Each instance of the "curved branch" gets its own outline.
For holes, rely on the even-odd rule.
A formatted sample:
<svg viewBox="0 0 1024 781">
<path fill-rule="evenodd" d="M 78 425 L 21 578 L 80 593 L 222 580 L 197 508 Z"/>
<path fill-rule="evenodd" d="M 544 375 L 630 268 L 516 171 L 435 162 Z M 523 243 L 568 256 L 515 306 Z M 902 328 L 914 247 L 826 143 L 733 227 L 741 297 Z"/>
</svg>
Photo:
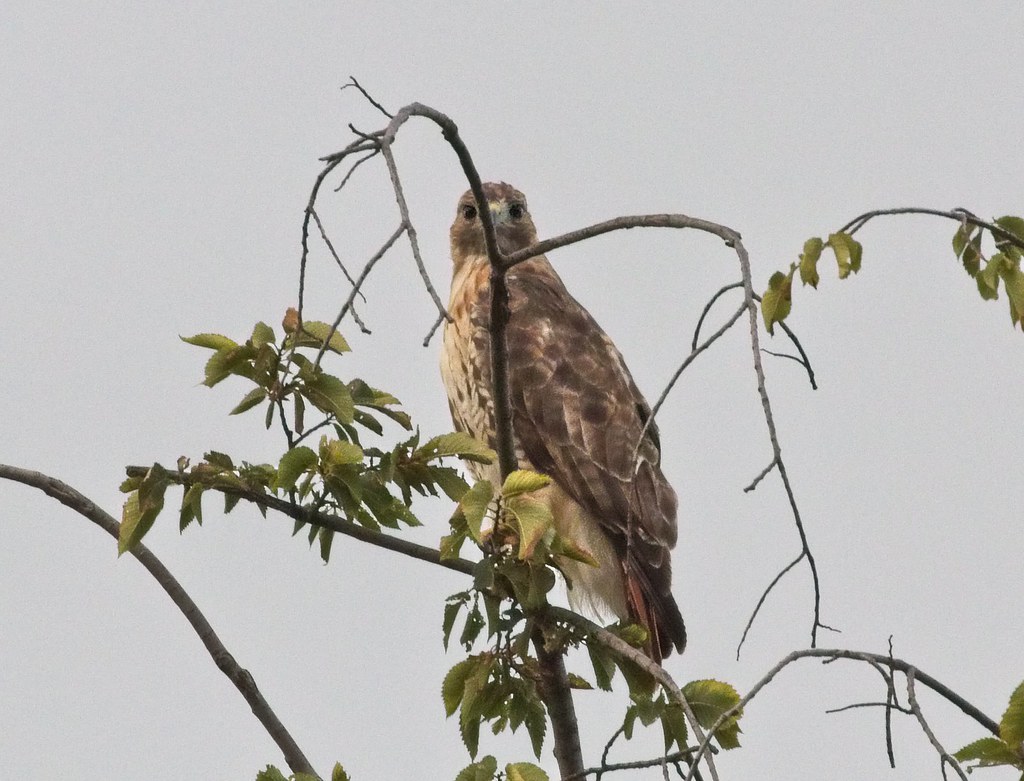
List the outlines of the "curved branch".
<svg viewBox="0 0 1024 781">
<path fill-rule="evenodd" d="M 253 676 L 235 661 L 198 607 L 185 590 L 154 554 L 141 544 L 137 544 L 131 553 L 154 578 L 165 591 L 193 628 L 217 666 L 232 682 L 250 706 L 254 714 L 280 749 L 293 773 L 305 773 L 319 778 L 312 766 L 258 689 Z M 120 523 L 78 491 L 57 479 L 38 472 L 0 464 L 0 477 L 37 488 L 79 514 L 92 521 L 117 540 L 119 535 Z"/>
<path fill-rule="evenodd" d="M 694 766 L 708 749 L 710 738 L 721 725 L 744 709 L 763 688 L 768 685 L 781 670 L 797 660 L 807 658 L 822 658 L 828 661 L 843 659 L 860 661 L 901 671 L 905 674 L 912 674 L 920 682 L 955 706 L 998 738 L 999 725 L 975 706 L 937 680 L 904 661 L 887 655 L 838 649 L 812 649 L 791 652 L 765 674 L 736 705 L 723 713 L 708 732 L 709 737 L 701 741 L 694 758 Z M 692 779 L 692 772 L 686 780 Z"/>
<path fill-rule="evenodd" d="M 920 207 L 900 207 L 888 209 L 873 210 L 860 215 L 843 226 L 839 231 L 852 235 L 862 228 L 869 221 L 880 216 L 903 215 L 911 214 L 935 216 L 944 218 L 986 229 L 992 234 L 1024 251 L 1024 240 L 996 224 L 981 219 L 965 209 L 959 208 L 947 211 Z"/>
</svg>

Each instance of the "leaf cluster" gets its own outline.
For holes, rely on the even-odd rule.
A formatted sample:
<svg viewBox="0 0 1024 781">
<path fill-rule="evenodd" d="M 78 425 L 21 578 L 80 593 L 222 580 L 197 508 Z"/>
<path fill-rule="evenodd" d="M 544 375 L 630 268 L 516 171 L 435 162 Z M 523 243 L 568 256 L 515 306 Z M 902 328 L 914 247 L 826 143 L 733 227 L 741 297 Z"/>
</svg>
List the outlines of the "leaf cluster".
<svg viewBox="0 0 1024 781">
<path fill-rule="evenodd" d="M 976 282 L 979 293 L 984 300 L 997 300 L 1001 285 L 1007 296 L 1012 324 L 1024 327 L 1024 272 L 1020 269 L 1024 253 L 1024 218 L 1009 215 L 993 219 L 994 228 L 966 219 L 967 214 L 952 239 L 953 251 L 967 272 Z M 844 279 L 861 269 L 862 246 L 850 233 L 838 232 L 830 235 L 826 241 L 816 236 L 807 240 L 797 262 L 791 263 L 788 270 L 773 273 L 761 298 L 762 318 L 769 333 L 774 333 L 774 325 L 785 320 L 792 310 L 793 277 L 798 273 L 801 283 L 816 288 L 820 280 L 818 263 L 825 248 L 830 248 L 835 256 L 839 278 Z M 982 241 L 987 235 L 996 250 L 986 256 Z"/>
<path fill-rule="evenodd" d="M 128 551 L 144 537 L 163 508 L 165 490 L 172 484 L 185 485 L 179 512 L 180 531 L 195 521 L 202 524 L 202 495 L 211 488 L 225 495 L 225 512 L 230 512 L 242 496 L 264 495 L 285 498 L 311 512 L 329 512 L 373 530 L 420 525 L 410 507 L 414 494 L 438 496 L 440 492 L 457 502 L 469 488 L 456 469 L 443 462 L 450 457 L 490 462 L 495 453 L 464 434 L 439 435 L 421 444 L 418 431 L 389 449 L 365 444 L 366 433 L 382 436 L 386 419 L 411 432 L 413 424 L 395 397 L 356 378 L 345 383 L 304 352 L 344 354 L 349 348 L 342 336 L 320 321 L 304 322 L 300 328 L 292 309 L 284 319 L 284 334 L 279 341 L 269 325 L 258 322 L 246 342 L 238 342 L 220 334 L 206 333 L 183 339 L 188 343 L 214 351 L 206 363 L 204 384 L 211 388 L 231 376 L 241 377 L 255 385 L 230 412 L 236 415 L 265 405 L 265 426 L 279 418 L 289 446 L 275 464 L 235 464 L 231 456 L 211 450 L 193 467 L 187 459 L 179 459 L 177 474 L 155 463 L 145 476 L 129 478 L 121 487 L 128 496 L 123 509 L 119 553 Z M 329 560 L 334 531 L 299 519 L 294 534 L 307 526 L 310 545 L 317 541 L 322 559 Z M 312 426 L 306 426 L 307 409 L 314 409 L 322 418 Z M 315 432 L 320 434 L 315 448 L 305 443 Z"/>
<path fill-rule="evenodd" d="M 1008 706 L 999 724 L 999 736 L 985 737 L 966 745 L 953 755 L 960 762 L 974 762 L 973 767 L 1008 766 L 1024 771 L 1024 681 L 1011 694 Z M 1024 772 L 1020 778 L 1024 781 Z"/>
<path fill-rule="evenodd" d="M 287 776 L 275 766 L 269 764 L 264 770 L 257 772 L 256 781 L 317 781 L 317 777 L 306 773 L 297 773 Z M 350 777 L 345 771 L 340 763 L 335 763 L 331 776 L 331 781 L 350 781 Z"/>
</svg>

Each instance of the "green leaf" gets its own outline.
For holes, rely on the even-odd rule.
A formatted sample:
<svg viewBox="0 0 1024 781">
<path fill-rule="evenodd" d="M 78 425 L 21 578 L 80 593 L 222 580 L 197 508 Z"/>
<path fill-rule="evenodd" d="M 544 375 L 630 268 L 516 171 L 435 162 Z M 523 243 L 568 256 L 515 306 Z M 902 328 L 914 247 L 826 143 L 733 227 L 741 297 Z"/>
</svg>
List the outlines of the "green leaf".
<svg viewBox="0 0 1024 781">
<path fill-rule="evenodd" d="M 267 394 L 265 388 L 257 387 L 249 392 L 236 407 L 231 410 L 229 414 L 234 415 L 244 412 L 260 404 L 266 398 Z"/>
<path fill-rule="evenodd" d="M 1007 709 L 1002 717 L 1000 724 L 1000 735 L 1005 742 L 1012 746 L 1020 746 L 1024 741 L 1024 682 L 1022 682 L 1011 695 Z"/>
<path fill-rule="evenodd" d="M 531 696 L 527 700 L 527 708 L 525 716 L 525 723 L 531 742 L 531 746 L 536 757 L 540 758 L 546 731 L 547 723 L 544 706 L 536 692 L 531 692 Z"/>
<path fill-rule="evenodd" d="M 1011 234 L 1021 242 L 1024 242 L 1024 218 L 1008 215 L 995 219 L 994 223 Z M 1011 257 L 1019 260 L 1024 252 L 1018 245 L 1009 240 L 995 235 L 995 242 L 998 250 Z"/>
<path fill-rule="evenodd" d="M 313 337 L 318 345 L 323 345 L 330 334 L 330 340 L 327 344 L 327 349 L 338 354 L 345 352 L 350 351 L 350 347 L 340 333 L 336 329 L 331 334 L 331 326 L 326 323 L 318 321 L 304 321 L 302 325 L 303 332 Z M 299 344 L 303 344 L 304 340 L 300 339 Z"/>
<path fill-rule="evenodd" d="M 1004 765 L 1019 766 L 1022 760 L 1015 752 L 1000 739 L 993 737 L 985 737 L 969 744 L 956 751 L 953 756 L 960 761 L 978 761 L 978 767 Z"/>
<path fill-rule="evenodd" d="M 118 549 L 119 556 L 135 547 L 150 529 L 163 507 L 165 490 L 170 483 L 167 471 L 158 464 L 154 464 L 143 479 L 137 492 L 130 494 L 123 508 L 122 520 L 119 532 Z"/>
<path fill-rule="evenodd" d="M 813 237 L 804 243 L 803 251 L 800 256 L 799 269 L 801 282 L 805 285 L 810 284 L 815 289 L 820 279 L 817 268 L 817 264 L 821 254 L 824 245 L 822 239 L 818 237 Z"/>
<path fill-rule="evenodd" d="M 465 519 L 469 533 L 478 544 L 483 542 L 484 536 L 481 528 L 492 498 L 493 489 L 489 481 L 478 481 L 459 501 L 459 507 Z"/>
<path fill-rule="evenodd" d="M 353 421 L 355 408 L 351 395 L 346 385 L 333 375 L 321 374 L 314 379 L 307 381 L 301 392 L 315 406 L 323 412 L 334 415 L 338 420 L 344 423 L 349 423 Z"/>
<path fill-rule="evenodd" d="M 492 781 L 495 775 L 497 768 L 497 764 L 496 760 L 493 756 L 487 755 L 478 762 L 474 762 L 459 772 L 454 781 Z"/>
<path fill-rule="evenodd" d="M 1019 266 L 1019 261 L 1013 262 L 1007 258 L 1000 269 L 1000 273 L 1009 301 L 1012 322 L 1015 326 L 1019 322 L 1024 330 L 1024 275 Z"/>
<path fill-rule="evenodd" d="M 469 489 L 469 485 L 458 473 L 454 468 L 438 466 L 429 467 L 428 474 L 441 489 L 450 500 L 457 502 L 462 498 Z"/>
<path fill-rule="evenodd" d="M 183 531 L 195 519 L 201 526 L 202 518 L 201 497 L 205 487 L 200 483 L 193 483 L 183 494 L 179 517 L 179 531 Z"/>
<path fill-rule="evenodd" d="M 862 245 L 850 235 L 845 233 L 834 233 L 829 236 L 828 245 L 832 248 L 837 260 L 840 280 L 848 277 L 850 273 L 857 273 L 861 267 Z"/>
<path fill-rule="evenodd" d="M 550 781 L 549 777 L 546 772 L 539 767 L 531 763 L 511 763 L 506 765 L 505 774 L 507 781 Z"/>
<path fill-rule="evenodd" d="M 545 475 L 528 470 L 513 470 L 504 481 L 501 491 L 502 496 L 507 499 L 522 494 L 538 490 L 550 484 L 551 480 Z"/>
<path fill-rule="evenodd" d="M 587 644 L 588 651 L 594 671 L 596 684 L 601 690 L 608 691 L 612 690 L 612 682 L 616 668 L 614 660 L 606 650 L 596 644 Z"/>
<path fill-rule="evenodd" d="M 457 456 L 465 460 L 488 464 L 493 463 L 496 458 L 496 453 L 484 444 L 465 432 L 455 432 L 432 438 L 422 446 L 416 449 L 413 454 L 413 459 L 427 461 L 447 456 Z"/>
<path fill-rule="evenodd" d="M 544 501 L 527 496 L 519 495 L 515 495 L 506 501 L 506 508 L 515 518 L 519 534 L 519 544 L 518 557 L 523 560 L 531 558 L 538 543 L 549 529 L 553 527 L 553 517 L 549 506 Z"/>
<path fill-rule="evenodd" d="M 686 747 L 688 734 L 685 715 L 681 706 L 677 703 L 668 703 L 660 716 L 663 730 L 665 752 L 669 753 L 674 742 L 680 750 Z"/>
<path fill-rule="evenodd" d="M 984 300 L 993 300 L 998 299 L 998 295 L 999 281 L 1006 258 L 1001 254 L 994 254 L 987 262 L 984 268 L 975 277 L 980 295 Z"/>
<path fill-rule="evenodd" d="M 963 223 L 954 234 L 952 241 L 953 248 L 957 258 L 961 260 L 965 269 L 971 277 L 975 277 L 980 269 L 981 251 L 981 233 L 974 235 L 977 228 L 971 224 Z"/>
<path fill-rule="evenodd" d="M 273 485 L 275 491 L 293 489 L 299 477 L 318 463 L 318 456 L 310 447 L 300 446 L 291 449 L 282 455 L 278 468 L 277 477 Z"/>
<path fill-rule="evenodd" d="M 364 451 L 360 446 L 354 443 L 335 439 L 329 439 L 325 436 L 321 438 L 319 449 L 320 453 L 320 458 L 326 466 L 340 466 L 362 464 L 364 459 Z"/>
<path fill-rule="evenodd" d="M 178 337 L 185 342 L 197 346 L 218 351 L 233 348 L 238 346 L 236 342 L 225 336 L 219 334 L 209 333 L 202 333 L 189 337 Z"/>
<path fill-rule="evenodd" d="M 442 684 L 442 697 L 447 717 L 451 717 L 458 708 L 462 700 L 466 681 L 475 669 L 478 657 L 471 656 L 452 667 L 446 675 Z"/>
<path fill-rule="evenodd" d="M 443 646 L 447 652 L 450 635 L 459 612 L 466 604 L 465 598 L 461 598 L 457 601 L 450 601 L 445 604 L 442 629 L 443 631 Z M 463 597 L 463 595 L 458 596 Z"/>
<path fill-rule="evenodd" d="M 274 344 L 276 340 L 275 334 L 272 328 L 264 322 L 260 321 L 255 326 L 250 340 L 253 345 L 257 349 L 267 344 Z"/>
<path fill-rule="evenodd" d="M 694 680 L 685 685 L 682 690 L 698 721 L 705 729 L 709 729 L 721 715 L 741 702 L 739 694 L 730 684 L 714 680 Z M 715 733 L 715 737 L 724 750 L 739 747 L 738 735 L 740 731 L 738 721 L 742 714 L 740 710 L 724 722 Z"/>
<path fill-rule="evenodd" d="M 789 313 L 791 308 L 791 292 L 793 273 L 792 267 L 788 275 L 778 271 L 773 274 L 769 281 L 769 286 L 762 296 L 761 309 L 764 322 L 769 333 L 773 334 L 774 323 L 783 321 Z"/>
<path fill-rule="evenodd" d="M 256 781 L 288 781 L 281 771 L 274 766 L 268 765 L 265 770 L 258 772 L 256 777 Z"/>
<path fill-rule="evenodd" d="M 592 690 L 594 687 L 585 679 L 579 675 L 571 672 L 567 673 L 567 680 L 570 688 L 580 690 Z"/>
</svg>

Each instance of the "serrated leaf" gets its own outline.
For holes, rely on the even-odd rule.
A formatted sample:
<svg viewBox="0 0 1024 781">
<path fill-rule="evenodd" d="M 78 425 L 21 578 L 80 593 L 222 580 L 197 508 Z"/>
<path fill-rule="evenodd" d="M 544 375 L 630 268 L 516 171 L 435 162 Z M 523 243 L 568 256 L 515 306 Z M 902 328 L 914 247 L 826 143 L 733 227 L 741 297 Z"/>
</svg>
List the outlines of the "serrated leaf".
<svg viewBox="0 0 1024 781">
<path fill-rule="evenodd" d="M 505 774 L 507 781 L 550 781 L 549 777 L 546 772 L 539 767 L 531 763 L 511 763 L 506 765 Z"/>
<path fill-rule="evenodd" d="M 208 387 L 212 387 L 233 374 L 246 377 L 252 377 L 252 368 L 251 363 L 254 353 L 253 348 L 247 344 L 219 350 L 212 355 L 207 362 L 204 369 L 204 379 L 202 384 Z"/>
<path fill-rule="evenodd" d="M 445 603 L 444 614 L 442 627 L 443 633 L 443 647 L 447 652 L 450 635 L 459 612 L 467 603 L 463 600 Z"/>
<path fill-rule="evenodd" d="M 427 461 L 447 456 L 457 456 L 465 460 L 488 464 L 493 463 L 497 454 L 483 443 L 464 432 L 454 432 L 434 437 L 413 452 L 413 459 Z"/>
<path fill-rule="evenodd" d="M 1020 242 L 1024 242 L 1024 218 L 1009 215 L 994 219 L 995 224 L 1011 234 Z M 1007 255 L 1019 260 L 1024 252 L 1017 244 L 1009 240 L 995 235 L 995 241 L 997 249 Z"/>
<path fill-rule="evenodd" d="M 272 765 L 268 765 L 265 770 L 258 772 L 256 777 L 256 781 L 288 781 L 284 775 L 279 769 Z"/>
<path fill-rule="evenodd" d="M 805 285 L 809 284 L 813 287 L 816 288 L 820 278 L 817 266 L 824 244 L 821 238 L 817 237 L 813 237 L 804 243 L 803 251 L 800 256 L 799 271 L 801 282 Z"/>
<path fill-rule="evenodd" d="M 518 557 L 523 560 L 531 558 L 537 545 L 544 535 L 553 525 L 553 517 L 549 506 L 544 501 L 523 495 L 515 495 L 506 501 L 506 509 L 515 519 L 519 534 L 519 542 Z"/>
<path fill-rule="evenodd" d="M 460 554 L 462 546 L 466 539 L 466 534 L 457 532 L 442 537 L 439 546 L 440 558 L 443 560 L 449 560 L 458 558 Z"/>
<path fill-rule="evenodd" d="M 338 420 L 344 423 L 351 423 L 354 418 L 355 407 L 350 393 L 346 385 L 333 375 L 321 374 L 314 379 L 307 381 L 301 392 L 311 403 L 323 412 L 334 415 Z"/>
<path fill-rule="evenodd" d="M 327 342 L 327 349 L 338 354 L 351 350 L 346 341 L 337 330 L 332 331 L 331 325 L 320 321 L 307 321 L 302 324 L 303 333 L 313 337 L 320 346 Z"/>
<path fill-rule="evenodd" d="M 459 507 L 465 519 L 469 533 L 478 544 L 482 543 L 484 538 L 482 526 L 493 495 L 493 489 L 489 481 L 483 480 L 478 482 L 464 494 L 459 503 Z"/>
<path fill-rule="evenodd" d="M 430 477 L 441 489 L 450 500 L 459 502 L 469 489 L 468 484 L 453 467 L 433 466 L 428 468 L 428 473 Z"/>
<path fill-rule="evenodd" d="M 201 497 L 205 487 L 200 483 L 194 483 L 184 492 L 181 505 L 179 519 L 179 531 L 184 531 L 191 522 L 195 519 L 201 526 L 202 518 Z"/>
<path fill-rule="evenodd" d="M 830 235 L 827 242 L 834 252 L 837 261 L 840 280 L 848 277 L 850 273 L 857 273 L 861 267 L 862 245 L 847 233 L 835 233 Z"/>
<path fill-rule="evenodd" d="M 231 410 L 229 414 L 234 415 L 242 413 L 258 405 L 266 398 L 267 394 L 265 388 L 257 387 L 249 392 L 241 401 L 238 405 Z"/>
<path fill-rule="evenodd" d="M 1019 322 L 1024 329 L 1024 273 L 1020 270 L 1019 262 L 1014 262 L 1007 258 L 1000 272 L 1009 301 L 1012 320 L 1015 326 Z"/>
<path fill-rule="evenodd" d="M 351 442 L 322 437 L 319 446 L 320 458 L 326 466 L 340 466 L 362 464 L 364 459 L 364 450 L 358 445 Z"/>
<path fill-rule="evenodd" d="M 788 274 L 778 271 L 771 276 L 768 289 L 762 294 L 761 308 L 763 320 L 769 333 L 773 334 L 774 324 L 783 321 L 791 310 L 791 291 L 793 270 Z"/>
<path fill-rule="evenodd" d="M 1022 760 L 1001 740 L 994 737 L 985 737 L 969 744 L 956 751 L 953 756 L 959 761 L 977 761 L 979 767 L 1002 765 L 1012 765 L 1017 766 Z"/>
<path fill-rule="evenodd" d="M 462 700 L 466 681 L 475 668 L 478 657 L 469 657 L 450 668 L 444 679 L 442 685 L 442 697 L 447 718 L 452 716 L 458 708 Z"/>
<path fill-rule="evenodd" d="M 276 340 L 275 334 L 272 328 L 264 322 L 260 321 L 255 326 L 250 340 L 255 348 L 259 348 L 267 344 L 274 344 Z"/>
<path fill-rule="evenodd" d="M 538 490 L 550 484 L 551 480 L 545 475 L 528 470 L 514 470 L 506 478 L 501 490 L 501 495 L 507 499 L 526 493 Z"/>
<path fill-rule="evenodd" d="M 668 703 L 661 714 L 661 722 L 663 731 L 665 751 L 667 754 L 671 749 L 672 745 L 676 744 L 680 750 L 686 747 L 688 733 L 685 715 L 681 706 L 677 703 Z"/>
<path fill-rule="evenodd" d="M 531 696 L 526 700 L 527 706 L 524 723 L 531 741 L 531 746 L 536 757 L 540 758 L 546 733 L 547 723 L 545 708 L 539 697 L 531 691 Z"/>
<path fill-rule="evenodd" d="M 965 222 L 958 229 L 954 235 L 952 241 L 953 248 L 957 258 L 961 260 L 965 269 L 971 277 L 976 276 L 980 268 L 981 254 L 980 250 L 981 242 L 981 234 L 974 235 L 977 228 Z"/>
<path fill-rule="evenodd" d="M 584 678 L 577 674 L 569 672 L 567 675 L 567 680 L 570 688 L 580 690 L 591 690 L 595 687 Z"/>
<path fill-rule="evenodd" d="M 739 703 L 740 697 L 734 687 L 727 683 L 709 679 L 691 681 L 681 689 L 699 724 L 708 730 L 721 715 Z M 738 721 L 742 714 L 742 710 L 732 715 L 715 733 L 715 738 L 724 750 L 739 747 L 738 735 L 740 731 Z"/>
<path fill-rule="evenodd" d="M 601 690 L 608 691 L 612 691 L 612 682 L 616 668 L 614 660 L 604 649 L 596 644 L 588 644 L 587 648 L 594 671 L 596 684 Z"/>
<path fill-rule="evenodd" d="M 143 479 L 137 491 L 129 495 L 122 512 L 122 520 L 119 531 L 118 548 L 118 556 L 133 549 L 151 528 L 164 505 L 164 495 L 169 483 L 167 471 L 158 464 L 154 464 Z"/>
<path fill-rule="evenodd" d="M 1011 695 L 1007 709 L 1003 715 L 1000 724 L 1000 735 L 1005 742 L 1012 746 L 1020 746 L 1024 741 L 1024 682 L 1022 682 Z"/>
<path fill-rule="evenodd" d="M 492 781 L 495 775 L 497 768 L 497 764 L 496 760 L 493 756 L 487 755 L 478 762 L 475 762 L 462 769 L 456 777 L 455 781 Z"/>
<path fill-rule="evenodd" d="M 273 485 L 274 491 L 293 489 L 299 477 L 318 463 L 318 456 L 311 448 L 304 446 L 298 446 L 283 454 L 279 463 L 276 480 Z"/>
<path fill-rule="evenodd" d="M 979 292 L 983 299 L 990 300 L 998 299 L 999 280 L 1005 265 L 1009 261 L 1001 254 L 997 253 L 988 260 L 984 268 L 975 277 Z"/>
<path fill-rule="evenodd" d="M 189 344 L 217 351 L 233 348 L 238 346 L 238 344 L 226 336 L 220 334 L 210 333 L 201 333 L 190 337 L 178 336 L 181 340 Z"/>
</svg>

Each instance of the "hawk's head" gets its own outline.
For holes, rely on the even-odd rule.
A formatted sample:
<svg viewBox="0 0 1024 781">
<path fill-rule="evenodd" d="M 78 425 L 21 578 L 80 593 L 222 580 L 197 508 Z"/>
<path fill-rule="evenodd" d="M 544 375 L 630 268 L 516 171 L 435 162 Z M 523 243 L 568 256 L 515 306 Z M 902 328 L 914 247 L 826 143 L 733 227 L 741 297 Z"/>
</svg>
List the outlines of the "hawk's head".
<svg viewBox="0 0 1024 781">
<path fill-rule="evenodd" d="M 499 249 L 507 254 L 526 247 L 537 241 L 536 229 L 527 208 L 525 195 L 507 183 L 488 183 L 482 184 L 484 192 L 496 231 Z M 479 218 L 477 204 L 471 191 L 467 191 L 459 200 L 456 217 L 450 230 L 452 257 L 457 262 L 471 256 L 487 255 L 482 226 Z"/>
</svg>

